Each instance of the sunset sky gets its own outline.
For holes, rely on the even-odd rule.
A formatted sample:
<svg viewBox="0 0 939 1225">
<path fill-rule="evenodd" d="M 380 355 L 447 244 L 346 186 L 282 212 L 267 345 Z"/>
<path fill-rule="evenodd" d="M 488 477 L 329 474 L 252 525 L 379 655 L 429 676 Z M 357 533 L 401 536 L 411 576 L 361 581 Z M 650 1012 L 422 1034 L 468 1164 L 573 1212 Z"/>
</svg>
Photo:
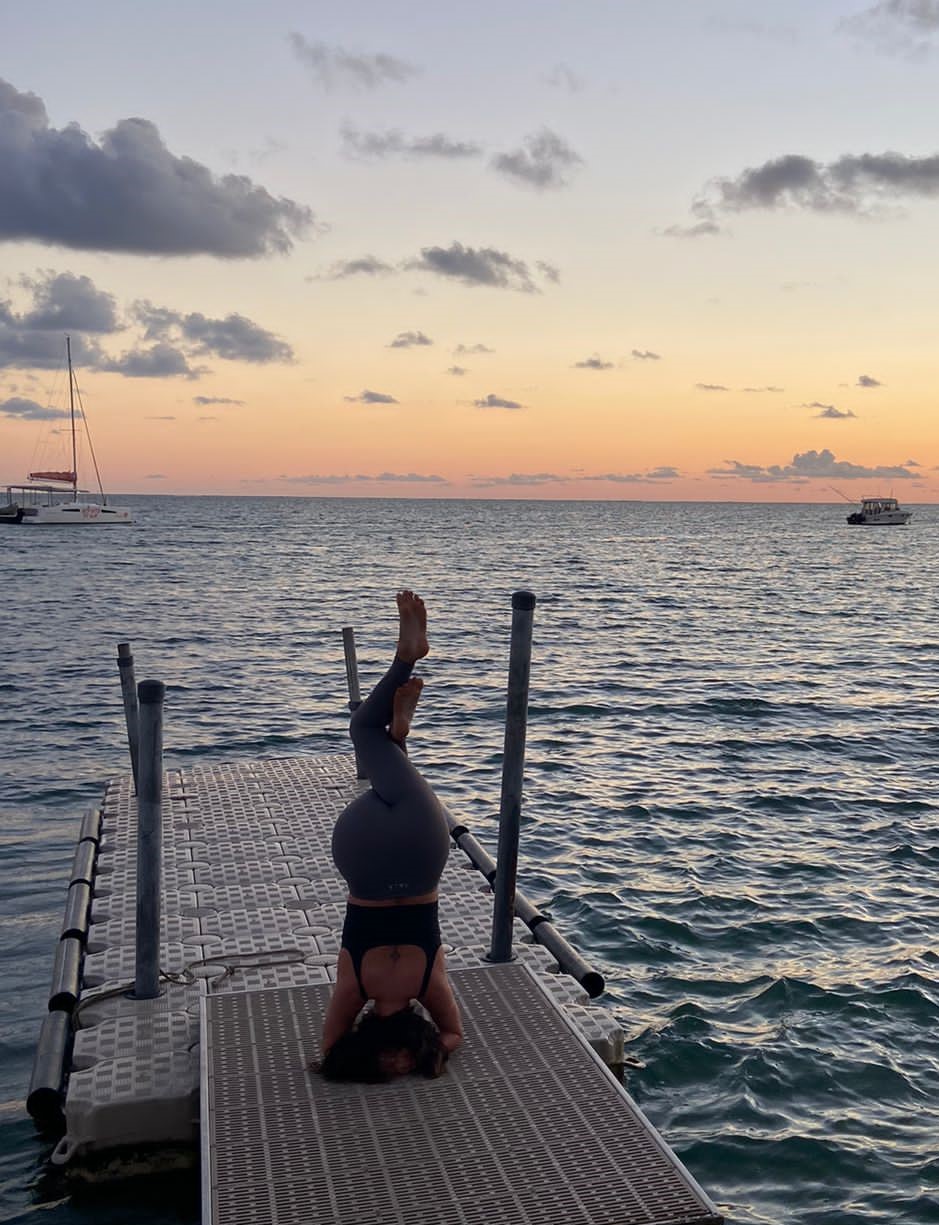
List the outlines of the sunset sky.
<svg viewBox="0 0 939 1225">
<path fill-rule="evenodd" d="M 96 0 L 85 6 L 37 0 L 3 7 L 0 69 L 0 482 L 21 482 L 31 468 L 61 464 L 64 337 L 68 332 L 106 488 L 114 492 L 823 501 L 891 492 L 907 503 L 939 501 L 939 419 L 934 402 L 939 286 L 939 0 L 627 0 L 338 3 Z"/>
</svg>

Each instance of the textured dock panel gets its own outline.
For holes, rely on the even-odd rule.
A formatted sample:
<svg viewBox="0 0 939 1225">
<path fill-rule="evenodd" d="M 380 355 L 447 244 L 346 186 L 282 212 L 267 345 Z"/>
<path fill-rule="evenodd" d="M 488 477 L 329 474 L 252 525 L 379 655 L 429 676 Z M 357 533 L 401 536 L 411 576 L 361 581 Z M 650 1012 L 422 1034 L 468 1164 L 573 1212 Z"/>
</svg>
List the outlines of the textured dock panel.
<svg viewBox="0 0 939 1225">
<path fill-rule="evenodd" d="M 203 1006 L 202 1120 L 204 1225 L 411 1225 L 702 1225 L 722 1218 L 618 1083 L 523 963 L 454 970 L 450 976 L 464 1018 L 465 1042 L 444 1076 L 432 1082 L 409 1076 L 385 1085 L 332 1084 L 307 1071 L 306 1064 L 318 1056 L 318 1037 L 330 988 L 313 985 L 206 997 Z"/>
</svg>

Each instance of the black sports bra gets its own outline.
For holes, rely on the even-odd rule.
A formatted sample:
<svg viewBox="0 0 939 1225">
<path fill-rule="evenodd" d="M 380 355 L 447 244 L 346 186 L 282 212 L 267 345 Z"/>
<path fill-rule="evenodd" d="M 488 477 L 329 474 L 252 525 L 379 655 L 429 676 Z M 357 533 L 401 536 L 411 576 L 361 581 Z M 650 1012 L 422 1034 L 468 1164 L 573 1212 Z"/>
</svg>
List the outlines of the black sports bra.
<svg viewBox="0 0 939 1225">
<path fill-rule="evenodd" d="M 368 907 L 347 903 L 341 941 L 341 946 L 349 951 L 358 985 L 364 1000 L 369 998 L 362 984 L 361 967 L 363 957 L 369 949 L 381 946 L 412 945 L 419 947 L 425 953 L 426 963 L 424 975 L 416 998 L 422 999 L 428 987 L 437 952 L 441 945 L 438 915 L 438 902 L 434 902 L 375 907 Z"/>
</svg>

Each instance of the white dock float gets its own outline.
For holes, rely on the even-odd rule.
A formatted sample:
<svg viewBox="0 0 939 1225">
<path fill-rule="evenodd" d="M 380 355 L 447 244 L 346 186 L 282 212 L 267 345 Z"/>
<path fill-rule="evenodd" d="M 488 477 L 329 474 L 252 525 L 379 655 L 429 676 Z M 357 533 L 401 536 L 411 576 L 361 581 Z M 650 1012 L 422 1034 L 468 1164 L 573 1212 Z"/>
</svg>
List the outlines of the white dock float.
<svg viewBox="0 0 939 1225">
<path fill-rule="evenodd" d="M 319 989 L 324 997 L 334 977 L 344 911 L 345 888 L 335 871 L 329 851 L 333 823 L 345 804 L 366 785 L 356 780 L 351 756 L 325 755 L 196 767 L 167 773 L 163 807 L 163 906 L 160 965 L 167 978 L 160 998 L 137 1002 L 126 995 L 134 976 L 135 949 L 136 805 L 130 776 L 113 781 L 104 794 L 100 838 L 65 1107 L 66 1134 L 52 1158 L 60 1163 L 92 1159 L 143 1146 L 178 1146 L 195 1152 L 199 1111 L 199 999 L 274 988 Z M 440 923 L 450 969 L 484 966 L 490 938 L 492 902 L 487 882 L 455 846 L 441 882 Z M 623 1035 L 605 1008 L 588 1005 L 588 994 L 571 978 L 558 972 L 553 956 L 534 942 L 523 922 L 515 921 L 515 957 L 534 972 L 543 988 L 607 1063 L 622 1061 Z M 320 1020 L 310 1019 L 313 1037 Z"/>
<path fill-rule="evenodd" d="M 555 1225 L 718 1225 L 722 1218 L 528 966 L 514 963 L 457 970 L 450 976 L 464 1022 L 465 1041 L 443 1076 L 433 1082 L 409 1076 L 384 1085 L 333 1084 L 310 1074 L 305 1065 L 318 1054 L 318 1036 L 329 994 L 327 984 L 210 996 L 203 1001 L 202 1177 L 204 1225 Z"/>
</svg>

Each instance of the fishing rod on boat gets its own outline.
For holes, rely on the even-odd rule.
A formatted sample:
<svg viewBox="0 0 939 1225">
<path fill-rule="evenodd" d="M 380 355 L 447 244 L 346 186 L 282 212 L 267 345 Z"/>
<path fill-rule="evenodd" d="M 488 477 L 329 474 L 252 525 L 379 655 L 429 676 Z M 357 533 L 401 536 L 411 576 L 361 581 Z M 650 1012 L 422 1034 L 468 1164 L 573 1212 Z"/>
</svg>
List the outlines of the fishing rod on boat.
<svg viewBox="0 0 939 1225">
<path fill-rule="evenodd" d="M 832 486 L 829 486 L 829 488 L 840 496 L 844 500 L 850 504 L 854 505 L 856 499 L 844 494 L 843 492 Z"/>
</svg>

